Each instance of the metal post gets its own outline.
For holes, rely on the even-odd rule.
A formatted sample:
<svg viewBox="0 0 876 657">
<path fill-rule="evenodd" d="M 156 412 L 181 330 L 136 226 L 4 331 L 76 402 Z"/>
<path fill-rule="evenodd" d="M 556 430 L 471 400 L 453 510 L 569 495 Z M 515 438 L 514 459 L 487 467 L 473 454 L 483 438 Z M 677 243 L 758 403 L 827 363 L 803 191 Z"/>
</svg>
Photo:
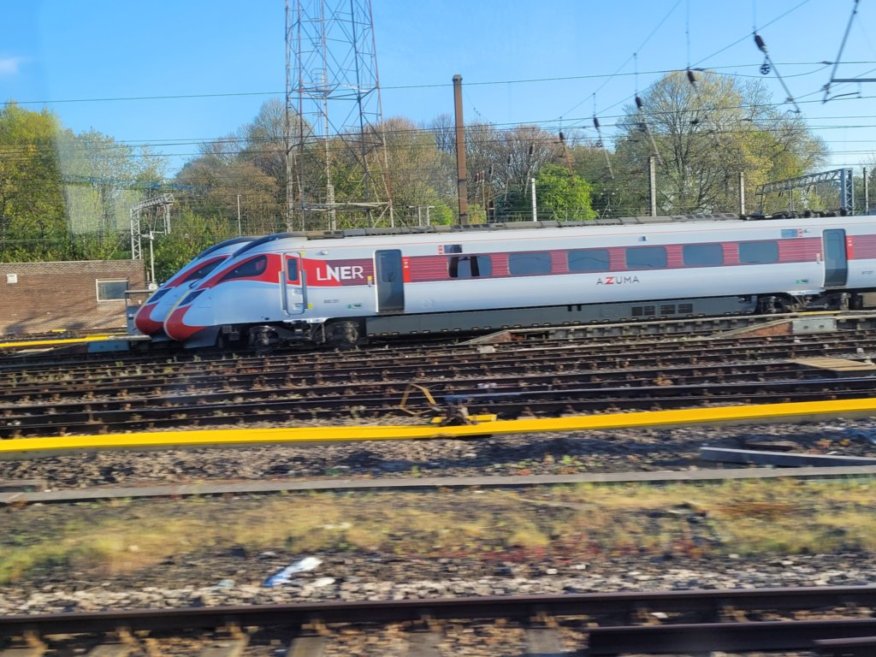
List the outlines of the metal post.
<svg viewBox="0 0 876 657">
<path fill-rule="evenodd" d="M 850 215 L 854 215 L 854 195 L 852 170 L 844 168 L 840 170 L 840 209 Z"/>
<path fill-rule="evenodd" d="M 457 170 L 457 181 L 459 216 L 458 224 L 466 226 L 469 222 L 468 212 L 466 166 L 465 139 L 462 100 L 462 75 L 456 74 L 453 79 L 455 114 L 456 142 Z"/>
<path fill-rule="evenodd" d="M 238 232 L 238 236 L 242 235 L 241 219 L 240 200 L 240 194 L 237 194 L 237 214 Z"/>
<path fill-rule="evenodd" d="M 745 192 L 745 178 L 744 171 L 739 171 L 739 195 L 740 209 L 739 211 L 741 215 L 745 215 L 746 211 Z"/>
<path fill-rule="evenodd" d="M 535 222 L 538 220 L 537 215 L 537 210 L 536 187 L 536 179 L 531 177 L 532 214 L 532 221 Z"/>
<path fill-rule="evenodd" d="M 649 156 L 649 176 L 650 198 L 650 216 L 657 216 L 657 204 L 656 181 L 656 160 L 655 156 Z"/>
<path fill-rule="evenodd" d="M 869 190 L 869 186 L 868 173 L 867 167 L 863 167 L 863 183 L 864 205 L 864 214 L 870 214 Z"/>
<path fill-rule="evenodd" d="M 152 284 L 156 284 L 155 276 L 154 257 L 153 242 L 154 244 L 154 234 L 152 230 L 148 234 L 149 243 L 150 265 L 150 271 L 151 275 L 150 282 Z"/>
</svg>

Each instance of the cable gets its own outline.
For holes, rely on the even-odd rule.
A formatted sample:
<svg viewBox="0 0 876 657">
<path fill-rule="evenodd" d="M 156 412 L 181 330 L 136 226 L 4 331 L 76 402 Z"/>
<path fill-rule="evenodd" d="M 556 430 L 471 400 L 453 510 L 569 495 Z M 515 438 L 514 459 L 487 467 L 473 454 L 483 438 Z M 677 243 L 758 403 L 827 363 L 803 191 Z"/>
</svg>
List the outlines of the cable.
<svg viewBox="0 0 876 657">
<path fill-rule="evenodd" d="M 829 81 L 824 85 L 824 94 L 823 103 L 827 103 L 829 96 L 830 86 L 834 79 L 838 67 L 841 61 L 843 51 L 845 47 L 853 22 L 858 10 L 859 0 L 853 0 L 853 9 L 848 22 L 837 56 L 835 60 L 833 69 L 831 73 Z"/>
<path fill-rule="evenodd" d="M 640 51 L 660 28 L 680 4 L 681 0 L 677 0 L 664 17 L 639 46 L 635 49 L 634 53 Z M 616 71 L 605 80 L 593 93 L 596 94 L 608 84 L 629 62 L 630 57 L 620 65 Z M 569 109 L 563 114 L 568 114 L 580 107 L 586 100 L 586 98 Z"/>
</svg>

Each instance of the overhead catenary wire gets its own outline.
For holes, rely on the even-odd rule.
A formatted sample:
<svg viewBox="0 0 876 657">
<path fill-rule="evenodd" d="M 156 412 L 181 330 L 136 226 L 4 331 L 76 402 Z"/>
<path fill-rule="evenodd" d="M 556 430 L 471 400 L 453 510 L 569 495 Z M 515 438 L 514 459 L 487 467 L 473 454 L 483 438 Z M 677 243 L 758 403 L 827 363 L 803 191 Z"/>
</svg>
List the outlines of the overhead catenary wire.
<svg viewBox="0 0 876 657">
<path fill-rule="evenodd" d="M 765 55 L 765 62 L 761 67 L 761 73 L 766 75 L 772 70 L 781 84 L 787 95 L 786 102 L 790 103 L 794 106 L 794 110 L 797 115 L 802 113 L 790 90 L 772 60 L 769 54 L 764 39 L 755 31 L 753 35 L 757 47 Z"/>
<path fill-rule="evenodd" d="M 851 28 L 858 10 L 859 0 L 853 0 L 853 7 L 843 38 L 842 38 L 838 53 L 835 59 L 833 68 L 828 81 L 824 87 L 824 97 L 822 102 L 826 103 L 829 99 L 830 89 L 831 84 L 835 81 L 837 70 L 841 62 L 842 54 L 848 39 Z"/>
</svg>

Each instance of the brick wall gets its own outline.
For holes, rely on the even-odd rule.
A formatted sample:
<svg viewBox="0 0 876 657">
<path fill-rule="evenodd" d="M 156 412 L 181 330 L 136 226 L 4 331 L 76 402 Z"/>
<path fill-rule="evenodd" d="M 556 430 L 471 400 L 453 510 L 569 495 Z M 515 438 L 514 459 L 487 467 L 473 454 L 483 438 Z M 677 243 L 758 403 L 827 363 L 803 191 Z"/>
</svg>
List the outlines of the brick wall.
<svg viewBox="0 0 876 657">
<path fill-rule="evenodd" d="M 126 324 L 124 300 L 97 301 L 97 281 L 127 281 L 128 289 L 143 289 L 146 285 L 143 261 L 116 260 L 102 261 L 16 263 L 0 263 L 0 335 L 20 335 L 30 333 L 40 333 L 54 329 L 82 330 L 95 329 L 124 328 Z"/>
</svg>

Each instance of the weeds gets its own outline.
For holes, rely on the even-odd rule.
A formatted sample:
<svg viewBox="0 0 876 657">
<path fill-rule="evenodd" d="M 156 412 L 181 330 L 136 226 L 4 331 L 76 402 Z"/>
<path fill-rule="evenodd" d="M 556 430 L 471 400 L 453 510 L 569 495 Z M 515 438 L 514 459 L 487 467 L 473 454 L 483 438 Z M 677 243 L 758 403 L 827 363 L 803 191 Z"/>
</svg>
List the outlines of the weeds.
<svg viewBox="0 0 876 657">
<path fill-rule="evenodd" d="M 294 493 L 258 498 L 228 499 L 198 498 L 162 501 L 124 500 L 71 507 L 64 519 L 47 520 L 39 506 L 6 510 L 6 531 L 0 535 L 0 584 L 21 580 L 38 571 L 59 567 L 97 574 L 131 573 L 173 558 L 242 546 L 248 551 L 269 550 L 305 553 L 361 551 L 399 556 L 503 558 L 551 553 L 581 559 L 627 555 L 675 555 L 688 558 L 737 554 L 767 556 L 849 550 L 876 550 L 873 487 L 869 481 L 753 481 L 659 485 L 586 485 L 507 491 L 376 492 L 368 494 Z"/>
</svg>

